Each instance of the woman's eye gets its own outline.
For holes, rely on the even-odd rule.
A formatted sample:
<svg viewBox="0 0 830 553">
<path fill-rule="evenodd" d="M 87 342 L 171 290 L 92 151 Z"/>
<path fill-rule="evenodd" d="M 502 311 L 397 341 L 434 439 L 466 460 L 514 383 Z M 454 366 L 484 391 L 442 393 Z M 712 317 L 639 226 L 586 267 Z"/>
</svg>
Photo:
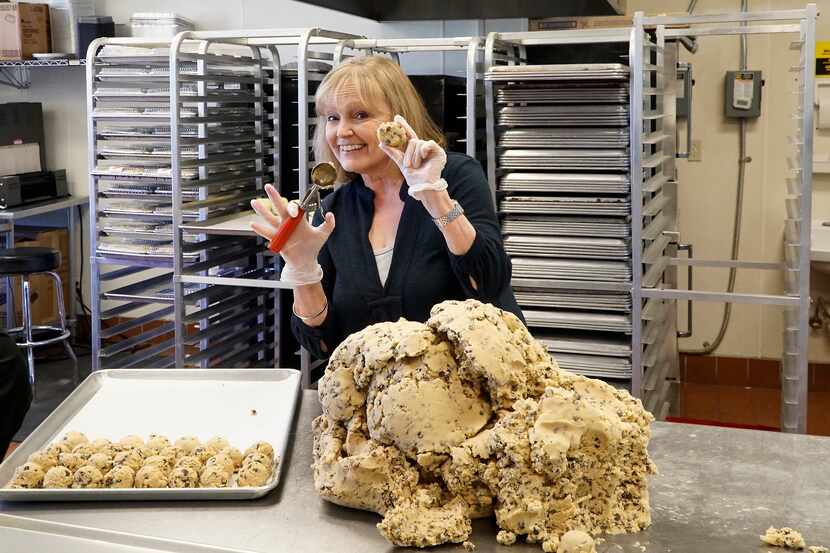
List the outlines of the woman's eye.
<svg viewBox="0 0 830 553">
<path fill-rule="evenodd" d="M 328 115 L 327 117 L 326 115 L 326 120 L 330 122 L 339 120 L 338 116 L 334 115 Z"/>
<path fill-rule="evenodd" d="M 365 119 L 369 117 L 369 115 L 367 112 L 363 112 L 361 111 L 354 114 L 355 119 Z"/>
</svg>

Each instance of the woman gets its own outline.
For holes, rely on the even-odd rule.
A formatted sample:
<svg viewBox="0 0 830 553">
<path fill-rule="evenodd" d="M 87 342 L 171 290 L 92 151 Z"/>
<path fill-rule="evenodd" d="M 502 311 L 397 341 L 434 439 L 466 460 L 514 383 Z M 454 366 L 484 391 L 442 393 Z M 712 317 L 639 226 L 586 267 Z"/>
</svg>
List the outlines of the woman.
<svg viewBox="0 0 830 553">
<path fill-rule="evenodd" d="M 280 279 L 294 286 L 292 329 L 300 342 L 317 358 L 325 358 L 345 337 L 373 323 L 405 319 L 425 322 L 432 306 L 444 300 L 474 298 L 521 315 L 510 285 L 511 265 L 504 249 L 487 181 L 479 163 L 470 157 L 443 151 L 444 138 L 431 120 L 416 90 L 398 65 L 383 56 L 350 59 L 332 70 L 322 82 L 315 96 L 318 120 L 314 141 L 316 159 L 333 163 L 337 167 L 340 186 L 323 201 L 325 219 L 316 214 L 313 226 L 303 220 L 280 252 L 286 263 Z M 258 234 L 270 240 L 283 218 L 297 214 L 297 204 L 287 203 L 270 184 L 265 188 L 279 216 L 275 216 L 257 202 L 251 204 L 265 221 L 252 226 Z M 409 140 L 405 153 L 378 143 L 377 127 L 393 118 L 407 129 Z"/>
</svg>

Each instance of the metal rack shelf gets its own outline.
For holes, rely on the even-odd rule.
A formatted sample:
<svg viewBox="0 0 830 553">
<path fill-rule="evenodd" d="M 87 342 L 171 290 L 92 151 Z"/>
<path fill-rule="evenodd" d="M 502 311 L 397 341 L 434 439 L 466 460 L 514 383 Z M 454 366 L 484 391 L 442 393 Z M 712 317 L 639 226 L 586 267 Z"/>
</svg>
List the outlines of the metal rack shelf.
<svg viewBox="0 0 830 553">
<path fill-rule="evenodd" d="M 0 68 L 13 67 L 69 67 L 82 66 L 86 65 L 86 59 L 30 59 L 25 60 L 0 60 Z"/>
</svg>

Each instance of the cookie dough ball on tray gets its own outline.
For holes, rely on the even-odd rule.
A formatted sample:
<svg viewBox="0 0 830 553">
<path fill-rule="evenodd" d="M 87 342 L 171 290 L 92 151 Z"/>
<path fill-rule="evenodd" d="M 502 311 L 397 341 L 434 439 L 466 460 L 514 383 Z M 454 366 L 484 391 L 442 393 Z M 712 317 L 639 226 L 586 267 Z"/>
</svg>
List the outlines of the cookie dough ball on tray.
<svg viewBox="0 0 830 553">
<path fill-rule="evenodd" d="M 168 473 L 173 469 L 173 464 L 169 462 L 169 458 L 160 455 L 156 455 L 147 458 L 144 462 L 143 467 L 152 466 L 156 466 L 160 468 L 164 473 Z"/>
<path fill-rule="evenodd" d="M 239 449 L 232 447 L 228 447 L 222 450 L 218 453 L 223 454 L 231 458 L 236 468 L 241 467 L 243 456 Z"/>
<path fill-rule="evenodd" d="M 137 448 L 146 446 L 144 439 L 140 436 L 136 435 L 129 435 L 124 437 L 119 440 L 119 444 L 126 447 Z"/>
<path fill-rule="evenodd" d="M 60 453 L 71 453 L 71 448 L 65 443 L 61 442 L 57 442 L 48 446 L 44 451 L 45 454 L 58 460 Z"/>
<path fill-rule="evenodd" d="M 218 466 L 205 467 L 205 469 L 201 475 L 200 481 L 201 487 L 210 488 L 220 488 L 227 487 L 231 475 Z"/>
<path fill-rule="evenodd" d="M 170 446 L 171 444 L 170 440 L 166 437 L 162 435 L 154 434 L 150 434 L 147 441 L 147 447 L 154 450 L 157 453 L 161 452 L 165 448 Z"/>
<path fill-rule="evenodd" d="M 206 469 L 210 467 L 217 467 L 229 474 L 233 473 L 235 469 L 235 465 L 232 459 L 228 456 L 224 454 L 219 453 L 209 459 L 205 465 Z"/>
<path fill-rule="evenodd" d="M 158 454 L 159 455 L 166 458 L 174 465 L 178 459 L 184 456 L 184 452 L 181 448 L 177 446 L 171 445 L 160 450 Z"/>
<path fill-rule="evenodd" d="M 100 470 L 104 474 L 110 471 L 113 467 L 113 463 L 111 458 L 105 454 L 101 453 L 95 453 L 91 455 L 87 461 L 87 464 L 94 466 Z"/>
<path fill-rule="evenodd" d="M 52 489 L 63 488 L 69 488 L 73 481 L 73 473 L 67 468 L 63 466 L 56 466 L 49 469 L 46 473 L 43 480 L 43 487 Z"/>
<path fill-rule="evenodd" d="M 156 465 L 145 465 L 136 472 L 134 484 L 135 488 L 166 488 L 168 485 L 168 479 L 163 469 Z"/>
<path fill-rule="evenodd" d="M 387 122 L 382 124 L 378 127 L 377 136 L 380 142 L 390 147 L 405 150 L 408 142 L 405 128 L 397 122 Z"/>
<path fill-rule="evenodd" d="M 58 459 L 49 455 L 44 451 L 39 451 L 29 455 L 28 462 L 34 463 L 40 466 L 42 470 L 47 471 L 58 464 Z"/>
<path fill-rule="evenodd" d="M 16 469 L 14 476 L 10 484 L 10 488 L 33 489 L 42 487 L 45 474 L 41 466 L 31 462 L 28 462 Z"/>
<path fill-rule="evenodd" d="M 59 465 L 67 467 L 70 470 L 74 472 L 79 468 L 85 464 L 84 458 L 83 460 L 80 455 L 73 453 L 61 453 L 59 456 Z"/>
<path fill-rule="evenodd" d="M 265 485 L 272 473 L 270 465 L 265 465 L 259 462 L 251 462 L 244 465 L 240 470 L 237 476 L 237 485 L 241 487 L 256 487 Z"/>
<path fill-rule="evenodd" d="M 272 466 L 272 458 L 263 454 L 255 452 L 252 452 L 245 457 L 242 462 L 242 467 L 244 467 L 254 463 L 258 463 L 262 464 L 266 466 Z"/>
<path fill-rule="evenodd" d="M 274 450 L 272 446 L 268 442 L 262 441 L 258 441 L 251 445 L 244 453 L 244 457 L 247 457 L 253 453 L 258 453 L 263 455 L 269 458 L 273 461 L 274 457 Z"/>
<path fill-rule="evenodd" d="M 72 453 L 76 455 L 85 460 L 88 459 L 96 452 L 88 443 L 84 443 L 76 446 L 72 449 Z"/>
<path fill-rule="evenodd" d="M 123 451 L 116 454 L 113 460 L 113 465 L 124 465 L 129 467 L 134 471 L 138 471 L 142 466 L 144 462 L 144 458 L 138 450 L 132 449 L 131 450 Z"/>
<path fill-rule="evenodd" d="M 214 456 L 217 452 L 214 448 L 207 446 L 198 446 L 191 451 L 190 456 L 196 457 L 203 464 L 207 462 L 210 458 Z"/>
<path fill-rule="evenodd" d="M 198 472 L 201 472 L 203 468 L 203 464 L 198 458 L 191 456 L 185 456 L 178 459 L 176 463 L 175 468 L 182 467 L 187 467 L 192 469 Z"/>
<path fill-rule="evenodd" d="M 105 475 L 104 480 L 105 487 L 110 488 L 133 488 L 135 476 L 135 471 L 127 465 L 120 465 L 116 466 Z"/>
<path fill-rule="evenodd" d="M 75 431 L 70 431 L 65 434 L 60 440 L 71 450 L 77 446 L 81 444 L 85 444 L 89 442 L 89 441 L 85 434 Z"/>
<path fill-rule="evenodd" d="M 205 443 L 205 446 L 212 448 L 218 452 L 222 450 L 231 446 L 228 440 L 220 436 L 214 436 Z"/>
<path fill-rule="evenodd" d="M 174 445 L 180 448 L 184 453 L 188 455 L 197 447 L 201 445 L 200 441 L 197 437 L 193 436 L 183 436 L 175 441 Z"/>
<path fill-rule="evenodd" d="M 172 470 L 169 479 L 169 488 L 195 488 L 199 487 L 199 472 L 190 467 L 184 466 L 178 466 Z"/>
<path fill-rule="evenodd" d="M 99 488 L 103 487 L 104 477 L 99 469 L 90 465 L 84 465 L 74 472 L 72 488 L 82 489 L 91 488 Z"/>
</svg>

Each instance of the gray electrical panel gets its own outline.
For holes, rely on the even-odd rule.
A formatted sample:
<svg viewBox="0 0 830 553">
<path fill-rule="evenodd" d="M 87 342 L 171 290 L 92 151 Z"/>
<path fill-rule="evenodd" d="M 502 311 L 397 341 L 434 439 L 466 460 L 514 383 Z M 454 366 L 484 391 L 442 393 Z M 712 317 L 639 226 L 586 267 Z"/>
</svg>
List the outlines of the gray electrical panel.
<svg viewBox="0 0 830 553">
<path fill-rule="evenodd" d="M 761 71 L 727 71 L 725 81 L 725 116 L 733 118 L 756 118 L 760 116 L 762 83 Z"/>
</svg>

